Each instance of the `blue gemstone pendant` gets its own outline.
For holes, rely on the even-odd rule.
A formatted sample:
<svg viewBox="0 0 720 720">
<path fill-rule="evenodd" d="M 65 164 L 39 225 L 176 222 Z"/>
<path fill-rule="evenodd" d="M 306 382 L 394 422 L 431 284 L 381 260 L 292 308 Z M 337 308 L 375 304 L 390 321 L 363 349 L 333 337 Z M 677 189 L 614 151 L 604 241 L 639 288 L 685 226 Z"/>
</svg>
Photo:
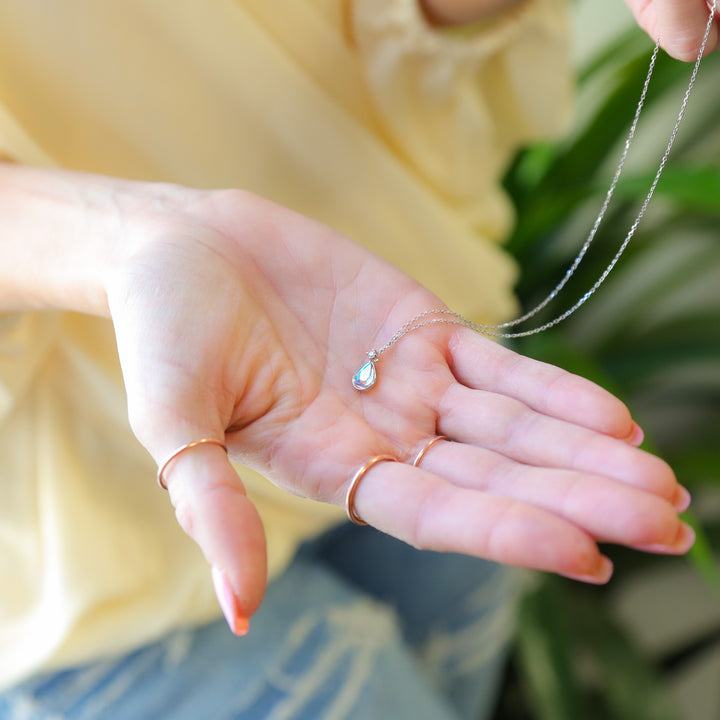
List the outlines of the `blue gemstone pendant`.
<svg viewBox="0 0 720 720">
<path fill-rule="evenodd" d="M 356 372 L 352 379 L 352 383 L 354 388 L 360 391 L 366 391 L 372 388 L 375 384 L 377 380 L 377 375 L 374 362 L 370 359 Z"/>
</svg>

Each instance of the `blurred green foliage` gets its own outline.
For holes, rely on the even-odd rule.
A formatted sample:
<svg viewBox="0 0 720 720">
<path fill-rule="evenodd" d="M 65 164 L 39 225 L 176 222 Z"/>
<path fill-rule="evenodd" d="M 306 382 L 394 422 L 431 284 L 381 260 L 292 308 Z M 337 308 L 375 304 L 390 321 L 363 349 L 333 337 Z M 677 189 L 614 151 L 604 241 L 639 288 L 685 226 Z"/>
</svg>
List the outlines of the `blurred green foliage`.
<svg viewBox="0 0 720 720">
<path fill-rule="evenodd" d="M 648 447 L 666 459 L 695 495 L 720 484 L 720 122 L 720 93 L 720 56 L 709 56 L 701 66 L 698 83 L 669 162 L 647 214 L 619 264 L 596 295 L 572 317 L 546 333 L 515 341 L 516 350 L 589 377 L 623 398 L 646 433 Z M 543 300 L 565 274 L 593 224 L 615 170 L 648 69 L 652 49 L 644 33 L 634 29 L 615 40 L 580 71 L 578 91 L 584 118 L 572 136 L 560 144 L 535 146 L 519 154 L 505 181 L 517 208 L 517 225 L 509 246 L 524 272 L 517 291 L 526 310 Z M 508 720 L 674 720 L 677 716 L 664 683 L 665 668 L 639 651 L 629 633 L 616 621 L 604 590 L 545 576 L 524 599 L 513 660 L 498 718 Z M 693 68 L 660 54 L 626 169 L 592 248 L 558 298 L 531 322 L 538 325 L 560 314 L 592 287 L 624 239 L 651 184 L 672 128 Z M 719 585 L 713 553 L 720 541 L 720 520 L 704 516 L 702 524 L 689 517 L 701 533 L 690 560 L 709 586 Z M 644 566 L 663 559 L 609 548 L 616 565 L 615 586 Z"/>
</svg>

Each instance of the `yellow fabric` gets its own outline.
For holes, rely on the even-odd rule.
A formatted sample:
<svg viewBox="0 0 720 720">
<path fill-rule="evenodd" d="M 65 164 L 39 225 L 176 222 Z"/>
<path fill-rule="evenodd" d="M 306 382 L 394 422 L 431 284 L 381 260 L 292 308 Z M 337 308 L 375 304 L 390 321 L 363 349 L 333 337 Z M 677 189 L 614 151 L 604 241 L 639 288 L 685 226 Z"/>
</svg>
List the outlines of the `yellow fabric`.
<svg viewBox="0 0 720 720">
<path fill-rule="evenodd" d="M 483 321 L 497 321 L 513 312 L 512 284 L 516 270 L 496 244 L 507 232 L 513 215 L 496 181 L 516 145 L 559 129 L 568 111 L 569 79 L 563 0 L 537 0 L 464 34 L 429 29 L 411 0 L 244 0 L 68 0 L 46 3 L 0 0 L 0 154 L 25 163 L 56 165 L 127 177 L 169 181 L 200 187 L 241 186 L 329 224 L 392 261 L 438 293 L 452 308 Z M 0 687 L 37 671 L 128 649 L 158 636 L 179 623 L 203 621 L 218 614 L 205 560 L 177 527 L 167 497 L 154 485 L 154 464 L 130 433 L 110 323 L 99 319 L 59 313 L 0 316 Z M 337 509 L 290 497 L 243 469 L 268 531 L 271 575 L 283 569 L 299 543 L 341 517 Z"/>
</svg>

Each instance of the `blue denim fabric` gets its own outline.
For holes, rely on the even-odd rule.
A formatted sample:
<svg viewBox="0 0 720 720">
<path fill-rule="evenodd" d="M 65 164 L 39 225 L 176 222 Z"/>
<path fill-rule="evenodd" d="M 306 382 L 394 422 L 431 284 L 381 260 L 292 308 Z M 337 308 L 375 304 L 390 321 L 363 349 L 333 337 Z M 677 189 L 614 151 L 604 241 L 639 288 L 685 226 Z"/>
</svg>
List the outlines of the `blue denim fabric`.
<svg viewBox="0 0 720 720">
<path fill-rule="evenodd" d="M 500 566 L 460 556 L 417 551 L 372 529 L 344 526 L 303 547 L 289 569 L 270 585 L 262 607 L 253 619 L 248 637 L 234 638 L 222 621 L 198 628 L 180 629 L 161 641 L 122 657 L 36 678 L 0 696 L 0 720 L 482 720 L 491 716 L 512 623 L 517 584 L 514 572 Z"/>
</svg>

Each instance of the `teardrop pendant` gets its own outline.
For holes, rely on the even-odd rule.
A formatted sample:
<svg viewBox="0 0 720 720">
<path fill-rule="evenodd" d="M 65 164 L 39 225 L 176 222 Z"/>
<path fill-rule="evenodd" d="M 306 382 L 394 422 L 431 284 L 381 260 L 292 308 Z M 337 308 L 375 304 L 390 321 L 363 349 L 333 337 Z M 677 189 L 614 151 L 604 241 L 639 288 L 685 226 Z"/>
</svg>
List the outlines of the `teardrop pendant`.
<svg viewBox="0 0 720 720">
<path fill-rule="evenodd" d="M 377 379 L 377 375 L 374 362 L 370 360 L 363 364 L 355 374 L 352 379 L 352 383 L 354 388 L 360 391 L 365 391 L 371 389 L 375 384 Z"/>
</svg>

